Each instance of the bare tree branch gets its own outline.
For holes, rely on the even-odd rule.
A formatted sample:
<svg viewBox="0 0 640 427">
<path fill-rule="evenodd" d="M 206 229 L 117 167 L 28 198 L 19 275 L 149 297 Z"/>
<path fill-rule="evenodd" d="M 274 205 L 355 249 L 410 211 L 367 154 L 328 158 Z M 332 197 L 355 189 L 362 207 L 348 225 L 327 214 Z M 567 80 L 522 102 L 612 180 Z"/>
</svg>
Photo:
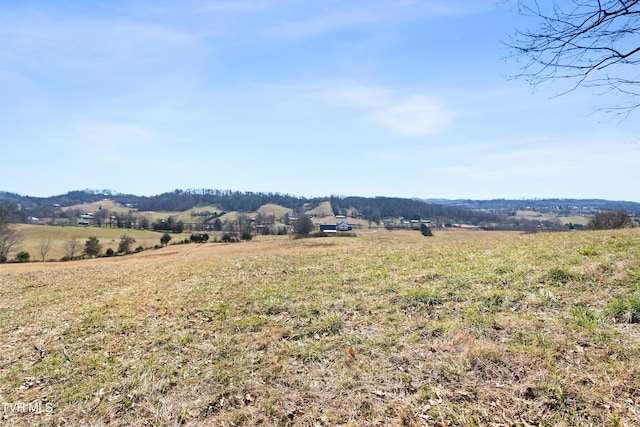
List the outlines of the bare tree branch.
<svg viewBox="0 0 640 427">
<path fill-rule="evenodd" d="M 622 112 L 635 110 L 640 103 L 640 84 L 638 72 L 634 66 L 640 64 L 640 0 L 556 0 L 552 2 L 539 2 L 535 0 L 518 0 L 520 14 L 535 17 L 539 24 L 535 29 L 517 31 L 508 45 L 519 56 L 527 58 L 523 72 L 515 77 L 525 78 L 534 86 L 547 81 L 567 80 L 573 83 L 563 94 L 581 87 L 596 88 L 599 93 L 613 91 L 624 95 L 628 102 L 621 106 L 606 107 L 611 111 Z"/>
</svg>

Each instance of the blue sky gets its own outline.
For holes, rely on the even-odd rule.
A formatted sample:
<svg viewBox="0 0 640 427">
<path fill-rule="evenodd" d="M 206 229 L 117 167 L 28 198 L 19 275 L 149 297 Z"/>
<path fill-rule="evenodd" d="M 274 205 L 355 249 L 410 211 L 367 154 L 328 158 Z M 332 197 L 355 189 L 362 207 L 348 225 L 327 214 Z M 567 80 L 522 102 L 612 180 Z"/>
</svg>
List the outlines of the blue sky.
<svg viewBox="0 0 640 427">
<path fill-rule="evenodd" d="M 506 78 L 517 73 L 521 65 L 504 46 L 516 30 L 533 24 L 517 14 L 514 1 L 497 7 L 497 0 L 296 0 L 70 1 L 18 1 L 0 2 L 0 190 L 43 197 L 77 189 L 108 189 L 147 196 L 176 189 L 206 188 L 287 193 L 302 196 L 350 195 L 437 198 L 599 198 L 640 201 L 640 140 L 637 114 L 624 120 L 594 110 L 621 102 L 615 96 L 594 95 L 588 88 L 557 97 L 564 87 L 559 84 L 531 88 L 526 81 Z"/>
</svg>

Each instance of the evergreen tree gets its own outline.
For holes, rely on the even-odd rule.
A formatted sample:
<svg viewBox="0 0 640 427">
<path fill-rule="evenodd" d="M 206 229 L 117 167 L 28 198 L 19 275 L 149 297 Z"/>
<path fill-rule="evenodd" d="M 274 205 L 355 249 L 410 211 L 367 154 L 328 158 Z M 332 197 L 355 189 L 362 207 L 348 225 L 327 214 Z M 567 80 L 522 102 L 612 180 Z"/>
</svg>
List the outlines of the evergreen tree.
<svg viewBox="0 0 640 427">
<path fill-rule="evenodd" d="M 102 245 L 100 243 L 98 238 L 94 236 L 90 236 L 86 242 L 85 243 L 84 253 L 90 257 L 91 258 L 98 256 L 102 249 Z"/>
</svg>

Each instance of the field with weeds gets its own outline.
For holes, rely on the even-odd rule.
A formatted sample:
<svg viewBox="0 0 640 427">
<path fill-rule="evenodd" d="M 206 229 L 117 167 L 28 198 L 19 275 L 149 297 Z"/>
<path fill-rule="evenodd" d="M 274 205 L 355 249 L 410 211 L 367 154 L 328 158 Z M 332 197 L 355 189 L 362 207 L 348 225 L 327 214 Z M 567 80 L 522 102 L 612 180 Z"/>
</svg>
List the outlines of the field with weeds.
<svg viewBox="0 0 640 427">
<path fill-rule="evenodd" d="M 415 232 L 363 232 L 359 236 L 292 240 L 286 237 L 264 236 L 245 243 L 180 245 L 123 257 L 56 263 L 0 265 L 0 420 L 9 425 L 395 425 L 638 426 L 640 410 L 640 229 L 619 231 L 524 234 L 474 231 L 440 231 L 428 239 Z"/>
</svg>

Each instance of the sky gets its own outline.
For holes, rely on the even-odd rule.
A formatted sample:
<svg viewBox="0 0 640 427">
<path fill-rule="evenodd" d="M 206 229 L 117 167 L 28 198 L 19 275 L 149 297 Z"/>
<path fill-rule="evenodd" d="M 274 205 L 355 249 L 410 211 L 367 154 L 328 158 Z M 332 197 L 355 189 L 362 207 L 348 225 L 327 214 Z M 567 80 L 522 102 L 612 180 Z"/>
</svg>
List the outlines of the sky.
<svg viewBox="0 0 640 427">
<path fill-rule="evenodd" d="M 532 27 L 536 23 L 518 14 L 515 3 L 492 0 L 196 0 L 169 1 L 2 0 L 0 10 L 0 191 L 45 197 L 82 189 L 108 189 L 127 194 L 153 195 L 177 189 L 212 189 L 282 193 L 308 197 L 336 195 L 467 199 L 594 198 L 640 202 L 640 157 L 639 112 L 624 119 L 598 110 L 621 101 L 583 88 L 558 97 L 565 88 L 560 83 L 531 87 L 527 81 L 513 78 L 525 63 L 506 47 L 516 30 Z"/>
</svg>

